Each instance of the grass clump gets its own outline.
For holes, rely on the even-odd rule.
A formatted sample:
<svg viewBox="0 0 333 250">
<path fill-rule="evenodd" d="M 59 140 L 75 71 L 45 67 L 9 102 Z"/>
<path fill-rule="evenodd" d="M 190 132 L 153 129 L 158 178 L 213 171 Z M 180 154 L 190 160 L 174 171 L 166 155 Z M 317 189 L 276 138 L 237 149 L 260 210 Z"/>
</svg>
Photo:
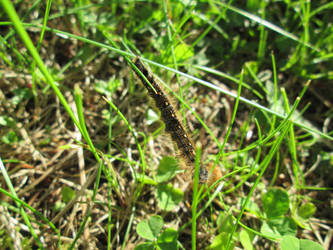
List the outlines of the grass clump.
<svg viewBox="0 0 333 250">
<path fill-rule="evenodd" d="M 332 81 L 333 27 L 331 17 L 332 3 L 325 1 L 247 1 L 246 5 L 233 1 L 158 1 L 38 2 L 22 1 L 15 3 L 3 0 L 1 12 L 1 43 L 0 136 L 1 204 L 1 247 L 31 249 L 35 248 L 144 249 L 231 249 L 236 247 L 247 249 L 275 248 L 288 249 L 327 249 L 331 248 L 332 194 Z M 151 101 L 128 63 L 135 56 L 139 56 L 161 80 L 165 90 L 177 105 L 179 116 L 197 146 L 197 159 L 189 174 L 183 171 L 172 141 L 166 134 Z M 221 173 L 208 185 L 201 185 L 198 180 L 200 165 Z"/>
</svg>

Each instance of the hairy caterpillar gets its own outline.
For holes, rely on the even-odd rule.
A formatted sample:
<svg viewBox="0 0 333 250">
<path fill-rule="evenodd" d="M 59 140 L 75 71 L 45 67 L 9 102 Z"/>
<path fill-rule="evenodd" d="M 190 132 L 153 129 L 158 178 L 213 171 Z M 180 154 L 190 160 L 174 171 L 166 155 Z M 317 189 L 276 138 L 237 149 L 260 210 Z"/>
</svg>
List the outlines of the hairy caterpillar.
<svg viewBox="0 0 333 250">
<path fill-rule="evenodd" d="M 192 142 L 190 137 L 178 116 L 177 115 L 176 110 L 168 97 L 164 92 L 161 86 L 156 78 L 147 68 L 141 61 L 137 56 L 133 61 L 134 65 L 139 69 L 142 75 L 140 73 L 135 71 L 137 76 L 138 76 L 143 84 L 147 89 L 150 96 L 154 99 L 156 106 L 161 112 L 161 117 L 166 126 L 166 130 L 171 136 L 172 140 L 176 143 L 179 150 L 182 156 L 185 160 L 187 164 L 193 166 L 195 162 L 196 155 L 195 154 L 195 149 Z M 208 177 L 208 173 L 206 169 L 201 167 L 199 177 L 201 181 L 205 181 Z"/>
</svg>

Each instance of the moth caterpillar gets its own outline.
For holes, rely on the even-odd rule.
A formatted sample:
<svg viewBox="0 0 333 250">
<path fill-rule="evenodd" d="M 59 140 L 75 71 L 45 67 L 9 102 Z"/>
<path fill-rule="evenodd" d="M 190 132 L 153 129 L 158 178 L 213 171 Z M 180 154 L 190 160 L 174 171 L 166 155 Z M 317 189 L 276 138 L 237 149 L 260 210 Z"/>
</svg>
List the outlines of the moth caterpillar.
<svg viewBox="0 0 333 250">
<path fill-rule="evenodd" d="M 137 56 L 133 61 L 134 65 L 139 69 L 142 74 L 142 76 L 139 72 L 135 71 L 136 74 L 148 91 L 149 95 L 152 97 L 155 102 L 157 108 L 160 110 L 162 119 L 165 124 L 166 132 L 170 134 L 172 139 L 176 144 L 182 156 L 185 160 L 188 165 L 194 166 L 196 156 L 195 153 L 195 149 L 192 141 L 190 137 L 178 116 L 175 109 L 167 95 L 166 95 L 157 79 L 148 69 L 141 61 Z M 207 180 L 208 174 L 207 169 L 200 167 L 200 180 L 203 181 Z"/>
</svg>

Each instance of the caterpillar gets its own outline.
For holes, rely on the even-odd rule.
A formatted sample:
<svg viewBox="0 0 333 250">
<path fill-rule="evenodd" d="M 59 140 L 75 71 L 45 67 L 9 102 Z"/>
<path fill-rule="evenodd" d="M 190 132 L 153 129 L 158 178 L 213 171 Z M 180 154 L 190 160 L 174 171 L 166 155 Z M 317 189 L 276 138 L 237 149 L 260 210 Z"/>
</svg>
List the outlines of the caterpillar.
<svg viewBox="0 0 333 250">
<path fill-rule="evenodd" d="M 156 107 L 160 110 L 162 119 L 165 124 L 165 128 L 166 132 L 170 134 L 172 139 L 176 144 L 182 156 L 185 160 L 188 165 L 194 166 L 196 156 L 195 151 L 192 140 L 178 116 L 176 110 L 168 96 L 166 95 L 157 79 L 148 69 L 141 61 L 138 57 L 134 57 L 133 63 L 143 75 L 135 70 L 136 74 L 148 91 L 148 93 L 155 103 Z M 208 171 L 204 168 L 200 167 L 200 171 L 199 176 L 200 181 L 205 181 L 208 177 Z"/>
</svg>

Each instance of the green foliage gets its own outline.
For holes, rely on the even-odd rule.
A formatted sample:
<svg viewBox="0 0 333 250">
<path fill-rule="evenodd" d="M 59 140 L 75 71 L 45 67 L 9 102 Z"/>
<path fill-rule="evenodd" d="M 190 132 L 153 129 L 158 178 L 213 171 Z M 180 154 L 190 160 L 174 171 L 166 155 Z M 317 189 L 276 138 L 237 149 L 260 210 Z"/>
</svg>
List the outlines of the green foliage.
<svg viewBox="0 0 333 250">
<path fill-rule="evenodd" d="M 279 218 L 272 218 L 267 220 L 269 221 L 264 221 L 261 227 L 261 233 L 262 233 L 268 236 L 276 238 L 281 238 L 282 236 L 289 235 L 295 236 L 297 231 L 296 223 L 290 218 L 288 217 L 283 217 Z"/>
<path fill-rule="evenodd" d="M 161 217 L 154 216 L 138 224 L 137 233 L 147 241 L 135 249 L 176 249 L 179 236 L 190 223 L 198 222 L 195 232 L 184 240 L 187 250 L 197 235 L 214 240 L 205 245 L 197 239 L 198 248 L 220 249 L 240 247 L 251 250 L 254 237 L 273 248 L 278 241 L 281 249 L 321 249 L 316 242 L 295 238 L 297 229 L 300 237 L 316 235 L 309 221 L 322 206 L 317 206 L 318 199 L 329 197 L 329 178 L 333 160 L 329 145 L 332 140 L 331 109 L 333 42 L 332 1 L 269 1 L 260 0 L 240 1 L 92 1 L 46 2 L 13 1 L 3 0 L 0 5 L 2 20 L 0 55 L 1 69 L 0 110 L 0 150 L 7 165 L 1 170 L 3 175 L 8 171 L 7 186 L 16 186 L 11 190 L 30 190 L 19 195 L 17 199 L 28 200 L 39 195 L 39 188 L 33 188 L 37 174 L 44 178 L 51 174 L 51 180 L 58 184 L 60 176 L 74 182 L 73 163 L 77 161 L 76 147 L 83 149 L 85 154 L 79 156 L 88 171 L 97 169 L 91 204 L 105 205 L 108 209 L 92 209 L 86 214 L 75 217 L 73 239 L 66 249 L 81 248 L 78 243 L 90 218 L 101 218 L 108 211 L 108 220 L 100 222 L 102 226 L 90 224 L 94 229 L 103 228 L 102 232 L 94 234 L 98 240 L 107 234 L 108 249 L 114 248 L 125 249 L 133 231 L 133 221 L 148 211 L 155 214 L 171 214 L 177 229 L 165 228 Z M 194 141 L 204 143 L 202 163 L 213 162 L 223 170 L 224 189 L 213 197 L 204 186 L 194 209 L 198 218 L 184 204 L 182 214 L 171 212 L 184 198 L 184 193 L 170 183 L 180 171 L 176 158 L 164 157 L 156 168 L 149 166 L 152 158 L 171 153 L 161 147 L 152 153 L 148 133 L 159 116 L 150 109 L 148 99 L 138 87 L 126 60 L 134 54 L 153 61 L 148 63 L 155 74 L 163 80 L 167 94 L 174 95 L 176 103 L 180 102 L 180 116 L 192 131 Z M 43 232 L 45 224 L 33 217 L 37 212 L 27 216 L 15 200 L 10 205 L 9 213 L 27 227 L 36 247 L 42 248 L 42 242 L 50 242 L 50 235 L 45 234 L 46 240 L 40 241 L 38 232 Z M 61 202 L 54 204 L 37 200 L 36 211 L 42 210 L 48 215 L 60 212 L 75 195 L 74 190 L 64 187 L 61 193 L 50 190 Z M 97 202 L 97 192 L 101 192 L 106 200 L 101 203 Z M 153 205 L 142 203 L 146 198 L 157 200 Z M 304 84 L 311 79 L 312 83 L 307 94 Z M 57 224 L 62 229 L 67 220 L 63 217 Z M 133 213 L 121 216 L 124 207 Z M 37 168 L 29 170 L 23 168 L 24 163 Z M 63 246 L 61 231 L 57 248 Z M 8 236 L 1 230 L 0 235 L 7 240 Z M 292 116 L 285 119 L 293 108 L 296 103 Z M 153 138 L 164 135 L 155 131 Z M 119 230 L 113 225 L 122 225 Z"/>
<path fill-rule="evenodd" d="M 172 63 L 173 63 L 175 59 L 176 61 L 181 62 L 185 61 L 193 57 L 194 55 L 194 53 L 193 48 L 183 43 L 178 45 L 174 48 L 174 55 L 168 55 L 166 59 L 166 62 L 171 64 Z M 168 52 L 165 52 L 161 51 L 162 56 Z"/>
<path fill-rule="evenodd" d="M 229 215 L 225 213 L 220 213 L 217 219 L 217 224 L 218 230 L 221 234 L 223 232 L 227 233 L 231 232 L 234 224 L 234 220 L 233 220 L 232 216 Z"/>
<path fill-rule="evenodd" d="M 173 209 L 179 202 L 183 200 L 183 196 L 184 196 L 183 192 L 179 189 L 174 187 L 170 184 L 165 182 L 170 181 L 180 171 L 179 166 L 177 160 L 173 157 L 165 156 L 167 157 L 163 157 L 159 164 L 157 171 L 156 179 L 157 183 L 149 182 L 158 186 L 157 187 L 155 195 L 158 202 L 159 207 L 164 210 L 169 211 Z"/>
<path fill-rule="evenodd" d="M 267 218 L 271 218 L 278 217 L 285 215 L 286 213 L 289 209 L 289 198 L 288 193 L 284 190 L 276 188 L 272 188 L 266 193 L 262 196 L 262 199 L 263 209 L 267 217 Z"/>
<path fill-rule="evenodd" d="M 62 201 L 65 203 L 67 203 L 71 201 L 75 196 L 75 191 L 69 187 L 68 186 L 64 186 L 62 189 Z"/>
<path fill-rule="evenodd" d="M 277 188 L 271 188 L 262 197 L 262 202 L 263 208 L 266 218 L 262 225 L 261 230 L 263 234 L 278 238 L 285 235 L 296 235 L 296 225 L 294 221 L 289 217 L 285 215 L 289 210 L 290 203 L 289 202 L 289 197 L 287 192 L 281 189 Z"/>
<path fill-rule="evenodd" d="M 183 200 L 183 192 L 179 189 L 174 187 L 170 184 L 159 184 L 157 187 L 156 193 L 156 197 L 160 208 L 164 210 L 169 211 L 173 209 L 179 202 Z"/>
<path fill-rule="evenodd" d="M 297 239 L 296 237 L 290 236 L 284 236 L 281 241 L 280 245 L 280 249 L 283 250 L 323 250 L 324 248 L 319 244 L 310 240 L 304 239 Z"/>
<path fill-rule="evenodd" d="M 171 184 L 167 182 L 173 179 L 177 173 L 181 172 L 179 168 L 178 161 L 174 157 L 166 156 L 163 157 L 158 166 L 156 178 L 156 181 L 151 178 L 147 176 L 141 176 L 139 177 L 141 181 L 146 184 L 156 186 L 155 195 L 157 201 L 159 206 L 162 210 L 169 211 L 173 209 L 183 200 L 184 194 L 180 189 L 175 187 Z"/>
<path fill-rule="evenodd" d="M 0 116 L 0 125 L 6 127 L 14 127 L 15 124 L 16 126 L 16 124 L 13 118 L 5 115 L 4 116 Z"/>
<path fill-rule="evenodd" d="M 247 250 L 253 250 L 255 249 L 253 245 L 253 240 L 255 235 L 249 231 L 245 229 L 242 229 L 239 234 L 239 240 L 243 247 Z"/>
<path fill-rule="evenodd" d="M 171 228 L 167 228 L 164 230 L 162 230 L 164 223 L 162 217 L 155 215 L 156 216 L 151 216 L 148 220 L 144 220 L 140 222 L 137 226 L 136 230 L 139 236 L 149 241 L 140 244 L 135 247 L 136 250 L 159 249 L 163 250 L 167 250 L 178 249 L 177 239 L 178 237 L 178 232 Z"/>
<path fill-rule="evenodd" d="M 316 208 L 314 204 L 310 202 L 307 203 L 299 207 L 298 212 L 299 216 L 300 216 L 305 219 L 308 219 L 313 216 L 316 211 Z"/>
<path fill-rule="evenodd" d="M 148 219 L 150 220 L 144 220 L 139 223 L 136 230 L 137 230 L 137 233 L 143 238 L 152 241 L 156 239 L 159 235 L 160 234 L 164 223 L 162 217 L 158 216 L 153 216 Z"/>
<path fill-rule="evenodd" d="M 223 232 L 219 234 L 214 238 L 214 239 L 211 245 L 208 246 L 207 249 L 216 250 L 224 250 L 228 249 L 226 247 L 228 243 L 229 239 L 229 235 L 227 233 Z M 232 243 L 229 249 L 233 249 L 234 248 L 234 244 Z"/>
<path fill-rule="evenodd" d="M 1 137 L 1 141 L 6 144 L 12 144 L 18 141 L 19 141 L 19 137 L 16 135 L 15 131 L 11 130 L 12 131 L 9 131 Z"/>
<path fill-rule="evenodd" d="M 225 213 L 220 213 L 217 220 L 218 233 L 214 238 L 212 244 L 208 246 L 208 249 L 226 249 L 226 247 L 230 238 L 233 226 L 234 226 L 234 222 L 232 216 L 229 215 Z M 235 243 L 232 240 L 230 249 L 233 249 Z"/>
<path fill-rule="evenodd" d="M 298 217 L 289 215 L 289 207 L 293 206 L 289 198 L 288 193 L 280 188 L 270 188 L 267 192 L 262 195 L 262 205 L 263 211 L 261 211 L 258 205 L 250 201 L 246 206 L 246 210 L 261 219 L 262 222 L 260 232 L 267 237 L 271 237 L 281 241 L 281 244 L 287 244 L 285 237 L 292 237 L 290 243 L 292 245 L 295 240 L 299 245 L 302 240 L 295 238 L 297 228 L 297 224 L 301 221 L 300 214 L 304 215 L 303 220 L 311 218 L 315 211 L 315 206 L 311 203 L 307 203 L 301 206 L 297 209 L 298 213 Z M 234 218 L 226 213 L 220 213 L 217 222 L 218 233 L 215 237 L 213 243 L 208 247 L 211 249 L 217 249 L 225 246 L 230 238 L 230 234 L 233 230 L 234 224 Z M 236 239 L 240 242 L 245 249 L 253 249 L 253 240 L 255 235 L 255 231 L 243 228 L 239 231 L 235 232 L 231 244 L 235 244 Z M 294 249 L 290 246 L 287 248 L 287 246 L 280 245 L 286 249 Z M 312 242 L 315 246 L 318 243 Z M 244 204 L 244 200 L 240 203 Z"/>
<path fill-rule="evenodd" d="M 288 194 L 283 190 L 279 188 L 271 188 L 262 197 L 262 203 L 263 209 L 265 213 L 266 218 L 261 227 L 261 233 L 281 240 L 281 249 L 311 249 L 311 246 L 317 246 L 318 244 L 312 241 L 310 245 L 306 246 L 310 248 L 302 248 L 306 245 L 301 246 L 304 242 L 304 240 L 295 238 L 297 230 L 297 226 L 296 222 L 300 221 L 300 219 L 296 220 L 295 216 L 291 217 L 287 213 L 292 205 L 290 202 Z M 303 217 L 304 215 L 303 219 L 309 219 L 314 213 L 316 209 L 312 203 L 307 203 L 299 207 L 298 212 L 298 219 L 302 213 Z M 293 248 L 295 244 L 299 246 L 297 248 Z"/>
<path fill-rule="evenodd" d="M 168 157 L 163 157 L 159 164 L 158 168 L 157 173 L 156 179 L 158 183 L 161 183 L 169 181 L 179 172 L 179 166 L 177 161 L 174 157 L 170 157 L 166 156 Z"/>
<path fill-rule="evenodd" d="M 306 229 L 310 230 L 309 219 L 313 217 L 317 209 L 313 203 L 311 202 L 306 202 L 306 203 L 299 205 L 301 206 L 295 207 L 292 211 L 292 216 L 294 220 L 297 224 L 299 226 L 302 228 L 306 228 Z"/>
<path fill-rule="evenodd" d="M 53 209 L 54 212 L 58 212 L 65 207 L 67 203 L 68 203 L 73 199 L 75 198 L 75 191 L 69 187 L 68 186 L 64 186 L 61 191 L 62 196 L 62 200 L 58 202 L 55 203 L 52 209 Z"/>
</svg>

